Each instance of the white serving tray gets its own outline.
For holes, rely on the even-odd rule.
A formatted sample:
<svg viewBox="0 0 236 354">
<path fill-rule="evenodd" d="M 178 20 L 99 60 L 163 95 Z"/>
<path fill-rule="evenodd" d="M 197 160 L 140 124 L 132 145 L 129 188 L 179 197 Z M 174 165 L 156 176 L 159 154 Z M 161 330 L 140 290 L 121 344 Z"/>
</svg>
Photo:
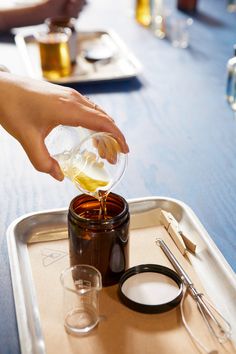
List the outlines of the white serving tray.
<svg viewBox="0 0 236 354">
<path fill-rule="evenodd" d="M 50 240 L 67 238 L 67 209 L 61 209 L 59 210 L 50 210 L 24 215 L 13 222 L 9 227 L 7 233 L 7 238 L 11 272 L 16 311 L 20 342 L 22 354 L 46 354 L 46 350 L 42 333 L 39 313 L 27 244 L 33 240 L 40 240 L 48 241 L 50 235 Z M 155 210 L 160 208 L 169 212 L 173 215 L 178 222 L 181 230 L 193 240 L 198 245 L 198 250 L 196 255 L 189 254 L 190 261 L 194 270 L 200 278 L 207 294 L 232 325 L 232 338 L 235 343 L 236 339 L 236 309 L 235 305 L 236 287 L 236 279 L 235 274 L 194 213 L 187 205 L 180 201 L 173 199 L 161 197 L 147 197 L 149 198 L 134 199 L 128 200 L 131 217 L 131 230 L 138 228 L 143 229 L 153 227 L 157 221 Z"/>
<path fill-rule="evenodd" d="M 72 75 L 55 80 L 53 81 L 60 84 L 73 83 L 98 82 L 104 81 L 119 80 L 129 79 L 135 77 L 140 73 L 141 69 L 140 63 L 117 34 L 113 31 L 94 30 L 94 31 L 77 31 L 78 49 L 77 61 L 73 68 Z M 16 34 L 15 41 L 23 60 L 28 75 L 33 78 L 46 80 L 42 75 L 38 45 L 33 34 L 33 28 L 30 27 L 29 31 L 23 31 Z M 114 53 L 111 59 L 107 61 L 99 61 L 95 63 L 91 63 L 85 59 L 85 55 L 86 49 L 90 48 L 94 44 L 99 44 L 106 45 Z"/>
</svg>

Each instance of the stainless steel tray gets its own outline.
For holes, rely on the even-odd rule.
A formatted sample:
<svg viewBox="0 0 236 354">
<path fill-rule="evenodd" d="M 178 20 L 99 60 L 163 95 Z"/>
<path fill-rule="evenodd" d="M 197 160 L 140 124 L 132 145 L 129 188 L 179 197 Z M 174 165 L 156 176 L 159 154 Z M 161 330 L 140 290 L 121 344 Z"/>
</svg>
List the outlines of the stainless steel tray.
<svg viewBox="0 0 236 354">
<path fill-rule="evenodd" d="M 141 70 L 141 66 L 139 62 L 116 33 L 113 31 L 78 31 L 78 47 L 77 64 L 75 64 L 71 75 L 54 81 L 61 84 L 66 83 L 79 82 L 77 83 L 88 82 L 94 82 L 127 79 L 137 76 Z M 33 78 L 43 79 L 40 63 L 39 50 L 35 39 L 32 33 L 33 31 L 31 26 L 30 33 L 24 32 L 26 31 L 18 33 L 15 37 L 15 41 L 24 62 L 28 75 Z M 93 63 L 86 60 L 84 54 L 88 48 L 94 44 L 102 44 L 111 49 L 114 54 L 109 61 L 100 61 Z"/>
<path fill-rule="evenodd" d="M 25 215 L 13 222 L 9 227 L 7 233 L 7 238 L 12 280 L 16 311 L 19 334 L 22 354 L 46 354 L 45 347 L 41 329 L 40 318 L 28 252 L 27 243 L 37 240 L 44 239 L 45 235 L 51 240 L 67 237 L 67 209 L 61 209 L 59 210 L 49 210 Z M 200 275 L 203 285 L 208 295 L 233 326 L 233 340 L 236 341 L 236 325 L 235 321 L 236 315 L 235 299 L 236 295 L 236 279 L 235 274 L 206 231 L 192 210 L 184 203 L 174 199 L 155 197 L 148 198 L 134 199 L 129 200 L 131 216 L 131 229 L 132 227 L 132 218 L 137 223 L 141 225 L 143 220 L 138 215 L 142 213 L 152 213 L 155 209 L 160 208 L 172 213 L 179 223 L 181 228 L 198 246 L 197 255 L 189 255 L 190 260 L 197 274 Z M 149 226 L 146 219 L 144 227 L 154 226 L 155 222 L 153 216 Z"/>
</svg>

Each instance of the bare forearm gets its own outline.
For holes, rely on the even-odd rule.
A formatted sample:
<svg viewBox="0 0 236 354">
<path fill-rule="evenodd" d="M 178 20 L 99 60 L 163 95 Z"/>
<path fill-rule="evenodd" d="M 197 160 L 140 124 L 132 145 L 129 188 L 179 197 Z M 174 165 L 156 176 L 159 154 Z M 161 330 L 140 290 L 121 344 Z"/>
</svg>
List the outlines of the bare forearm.
<svg viewBox="0 0 236 354">
<path fill-rule="evenodd" d="M 46 0 L 37 4 L 29 6 L 22 8 L 17 8 L 5 10 L 0 10 L 0 31 L 7 31 L 13 27 L 18 27 L 37 24 L 41 23 L 48 17 L 60 16 L 77 17 L 79 13 L 82 9 L 85 3 L 85 0 Z"/>
<path fill-rule="evenodd" d="M 41 23 L 45 18 L 46 17 L 51 15 L 47 13 L 47 7 L 45 6 L 39 5 L 30 6 L 30 7 L 15 9 L 1 10 L 0 13 L 0 31 L 7 31 L 14 27 L 18 27 L 27 25 L 31 25 Z"/>
<path fill-rule="evenodd" d="M 60 180 L 63 179 L 63 175 L 57 162 L 50 157 L 45 145 L 44 140 L 51 130 L 58 125 L 81 126 L 92 130 L 108 132 L 112 134 L 119 143 L 122 152 L 127 153 L 129 149 L 127 144 L 123 135 L 114 122 L 103 110 L 78 92 L 70 88 L 52 84 L 47 82 L 35 80 L 30 78 L 18 77 L 12 74 L 4 72 L 0 72 L 0 124 L 13 136 L 19 141 L 25 150 L 35 168 L 40 171 L 49 173 L 54 177 Z"/>
</svg>

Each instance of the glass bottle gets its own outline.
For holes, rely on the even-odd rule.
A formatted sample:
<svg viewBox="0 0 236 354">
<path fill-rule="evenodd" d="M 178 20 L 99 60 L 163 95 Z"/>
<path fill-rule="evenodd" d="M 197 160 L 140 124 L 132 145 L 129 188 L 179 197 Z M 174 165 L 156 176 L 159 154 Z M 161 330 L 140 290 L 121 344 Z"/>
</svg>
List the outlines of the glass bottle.
<svg viewBox="0 0 236 354">
<path fill-rule="evenodd" d="M 151 21 L 151 9 L 150 0 L 136 0 L 136 4 L 135 15 L 137 22 L 146 27 L 147 27 L 150 25 Z"/>
<path fill-rule="evenodd" d="M 177 8 L 181 11 L 192 14 L 196 12 L 197 8 L 197 0 L 178 0 L 177 3 Z"/>
<path fill-rule="evenodd" d="M 155 36 L 161 39 L 165 38 L 166 34 L 165 21 L 164 11 L 163 0 L 154 0 L 152 1 L 151 12 L 151 29 Z"/>
<path fill-rule="evenodd" d="M 234 113 L 236 119 L 236 43 L 234 46 L 234 57 L 230 58 L 227 64 L 227 76 L 226 95 L 226 99 Z"/>
<path fill-rule="evenodd" d="M 228 13 L 229 12 L 236 12 L 236 0 L 227 0 L 227 5 L 226 5 Z"/>
<path fill-rule="evenodd" d="M 101 273 L 103 286 L 111 285 L 118 282 L 125 269 L 127 260 L 126 255 L 126 251 L 128 239 L 129 222 L 130 218 L 128 203 L 124 198 L 111 192 L 107 197 L 106 202 L 106 216 L 100 214 L 100 204 L 98 200 L 88 195 L 83 194 L 76 197 L 72 200 L 69 207 L 68 218 L 69 245 L 70 255 L 70 262 L 71 266 L 79 264 L 86 264 L 91 265 L 98 269 Z"/>
</svg>

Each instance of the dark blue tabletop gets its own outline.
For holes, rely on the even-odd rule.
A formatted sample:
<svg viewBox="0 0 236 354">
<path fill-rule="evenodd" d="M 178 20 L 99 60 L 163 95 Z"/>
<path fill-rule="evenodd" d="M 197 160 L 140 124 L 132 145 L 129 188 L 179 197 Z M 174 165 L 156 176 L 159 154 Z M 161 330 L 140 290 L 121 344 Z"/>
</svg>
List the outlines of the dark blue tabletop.
<svg viewBox="0 0 236 354">
<path fill-rule="evenodd" d="M 176 198 L 188 204 L 199 218 L 231 267 L 236 271 L 236 259 L 235 254 L 236 240 L 236 122 L 225 100 L 226 74 L 226 63 L 233 53 L 233 45 L 236 41 L 236 14 L 227 13 L 224 0 L 199 0 L 198 14 L 194 18 L 194 23 L 191 29 L 190 47 L 184 50 L 173 48 L 168 40 L 159 40 L 150 31 L 138 25 L 133 18 L 133 2 L 125 0 L 115 1 L 102 0 L 89 3 L 78 21 L 79 29 L 112 29 L 116 31 L 140 61 L 143 68 L 142 73 L 136 78 L 127 81 L 72 85 L 76 89 L 90 97 L 113 117 L 126 136 L 130 147 L 129 165 L 125 176 L 115 191 L 127 198 L 142 197 L 154 195 Z M 1 129 L 0 134 L 0 204 L 1 208 L 0 231 L 0 354 L 20 354 L 17 332 L 6 242 L 6 228 L 17 217 L 28 212 L 52 208 L 67 207 L 70 200 L 78 193 L 69 181 L 61 183 L 55 181 L 49 176 L 41 174 L 33 169 L 19 144 Z M 9 66 L 12 71 L 19 74 L 25 74 L 24 67 L 16 48 L 9 37 L 2 36 L 0 44 L 1 62 Z"/>
</svg>

